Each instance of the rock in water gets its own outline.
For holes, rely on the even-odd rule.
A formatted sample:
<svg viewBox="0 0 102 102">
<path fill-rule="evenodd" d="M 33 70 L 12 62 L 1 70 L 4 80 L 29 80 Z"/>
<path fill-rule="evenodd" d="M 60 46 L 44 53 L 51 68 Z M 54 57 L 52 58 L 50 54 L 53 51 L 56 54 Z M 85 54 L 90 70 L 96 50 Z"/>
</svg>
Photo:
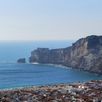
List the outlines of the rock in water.
<svg viewBox="0 0 102 102">
<path fill-rule="evenodd" d="M 26 63 L 26 59 L 25 58 L 21 58 L 17 60 L 17 63 Z"/>
<path fill-rule="evenodd" d="M 82 38 L 77 41 L 73 44 L 72 45 L 72 46 L 65 48 L 55 49 L 51 49 L 51 50 L 47 48 L 39 48 L 31 52 L 31 55 L 29 59 L 29 62 L 32 63 L 36 62 L 41 63 L 59 64 L 66 65 L 64 66 L 69 66 L 75 68 L 86 70 L 92 72 L 98 73 L 102 73 L 102 36 L 98 36 L 92 35 L 93 36 L 89 36 L 85 38 Z"/>
</svg>

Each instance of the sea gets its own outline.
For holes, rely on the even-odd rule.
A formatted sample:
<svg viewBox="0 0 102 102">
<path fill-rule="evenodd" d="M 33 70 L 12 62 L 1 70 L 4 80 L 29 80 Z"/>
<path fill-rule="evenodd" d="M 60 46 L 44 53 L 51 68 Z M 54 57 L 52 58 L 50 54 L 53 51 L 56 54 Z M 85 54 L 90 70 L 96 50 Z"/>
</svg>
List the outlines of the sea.
<svg viewBox="0 0 102 102">
<path fill-rule="evenodd" d="M 29 63 L 29 59 L 31 52 L 32 51 L 37 48 L 48 48 L 52 49 L 57 48 L 64 48 L 72 45 L 74 41 L 2 41 L 4 42 L 0 42 L 0 89 L 8 89 L 24 87 L 35 86 L 49 85 L 63 83 L 68 83 L 81 82 L 85 82 L 91 80 L 98 80 L 102 79 L 102 76 L 97 74 L 91 73 L 84 71 L 77 70 L 70 67 L 67 67 L 59 65 L 38 64 L 31 64 Z M 18 64 L 16 60 L 20 58 L 26 58 L 27 62 L 26 64 Z"/>
</svg>

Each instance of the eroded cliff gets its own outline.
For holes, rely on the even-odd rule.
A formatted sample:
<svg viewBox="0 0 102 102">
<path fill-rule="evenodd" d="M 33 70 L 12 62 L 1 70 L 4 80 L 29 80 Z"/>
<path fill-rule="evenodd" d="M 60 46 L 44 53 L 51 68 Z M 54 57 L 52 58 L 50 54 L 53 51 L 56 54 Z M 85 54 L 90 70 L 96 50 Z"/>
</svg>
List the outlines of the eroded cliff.
<svg viewBox="0 0 102 102">
<path fill-rule="evenodd" d="M 92 35 L 93 36 L 89 36 L 85 38 L 80 39 L 73 44 L 72 45 L 72 46 L 66 48 L 56 49 L 40 48 L 37 49 L 31 52 L 31 55 L 29 59 L 29 62 L 32 63 L 36 62 L 41 63 L 45 63 L 49 64 L 47 63 L 54 64 L 61 64 L 67 66 L 74 67 L 72 68 L 77 68 L 85 70 L 92 71 L 90 72 L 102 73 L 102 36 L 98 36 Z"/>
</svg>

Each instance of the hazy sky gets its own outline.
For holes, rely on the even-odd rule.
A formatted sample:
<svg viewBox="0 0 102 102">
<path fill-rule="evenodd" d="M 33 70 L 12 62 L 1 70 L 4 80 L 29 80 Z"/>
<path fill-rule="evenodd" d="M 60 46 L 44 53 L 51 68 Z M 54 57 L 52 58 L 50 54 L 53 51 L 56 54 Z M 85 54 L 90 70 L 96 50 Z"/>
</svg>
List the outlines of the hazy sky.
<svg viewBox="0 0 102 102">
<path fill-rule="evenodd" d="M 83 37 L 89 35 L 102 35 L 102 0 L 0 0 L 0 40 L 68 40 L 75 40 L 81 37 Z"/>
</svg>

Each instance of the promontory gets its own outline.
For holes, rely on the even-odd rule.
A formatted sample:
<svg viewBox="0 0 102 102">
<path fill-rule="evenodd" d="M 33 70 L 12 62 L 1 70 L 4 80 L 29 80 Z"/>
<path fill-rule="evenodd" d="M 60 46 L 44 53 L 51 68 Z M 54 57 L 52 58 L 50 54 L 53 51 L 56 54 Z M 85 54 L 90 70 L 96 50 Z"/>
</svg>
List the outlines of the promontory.
<svg viewBox="0 0 102 102">
<path fill-rule="evenodd" d="M 77 41 L 76 42 L 72 44 L 72 46 L 64 48 L 55 49 L 43 48 L 39 48 L 31 52 L 31 57 L 30 55 L 29 62 L 31 63 L 35 63 L 35 62 L 39 63 L 48 64 L 59 64 L 70 67 L 78 69 L 80 69 L 96 73 L 100 73 L 101 75 L 102 71 L 102 36 L 98 36 L 92 35 L 90 36 L 85 37 L 87 38 L 82 38 Z"/>
</svg>

